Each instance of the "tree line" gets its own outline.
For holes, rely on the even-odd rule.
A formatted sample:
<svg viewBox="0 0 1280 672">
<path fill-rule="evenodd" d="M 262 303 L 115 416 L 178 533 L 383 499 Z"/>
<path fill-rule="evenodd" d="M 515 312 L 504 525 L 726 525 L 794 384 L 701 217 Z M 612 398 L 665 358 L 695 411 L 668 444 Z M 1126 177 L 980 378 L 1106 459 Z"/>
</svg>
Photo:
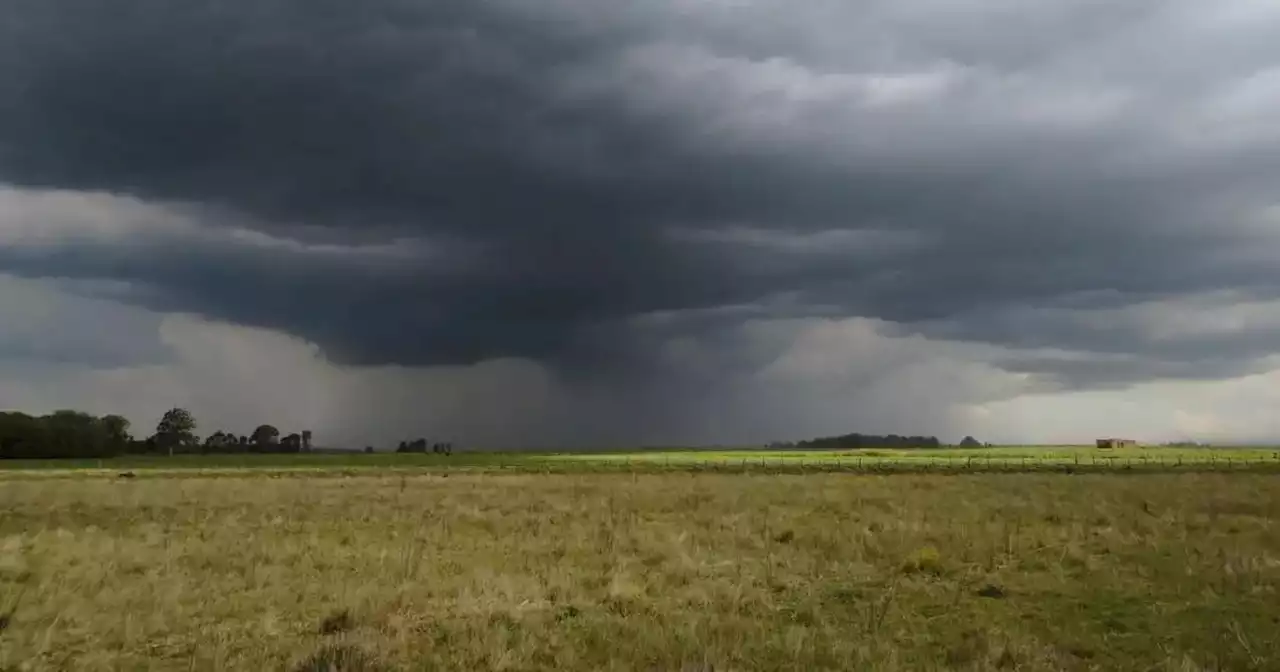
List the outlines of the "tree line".
<svg viewBox="0 0 1280 672">
<path fill-rule="evenodd" d="M 184 408 L 174 408 L 164 413 L 154 432 L 144 438 L 134 438 L 129 420 L 119 415 L 96 416 L 76 410 L 60 410 L 40 417 L 18 412 L 0 412 L 0 459 L 97 458 L 129 454 L 152 454 L 161 455 L 227 453 L 295 453 L 311 451 L 311 432 L 292 433 L 282 437 L 280 430 L 269 424 L 260 425 L 247 435 L 221 430 L 214 431 L 202 440 L 196 432 L 198 425 L 193 415 Z"/>
<path fill-rule="evenodd" d="M 805 449 L 862 449 L 866 448 L 905 449 L 935 449 L 944 447 L 936 436 L 902 436 L 894 434 L 879 435 L 851 433 L 844 435 L 803 440 L 793 443 L 775 444 L 771 447 Z M 967 448 L 983 447 L 983 444 L 971 436 L 965 436 L 958 447 Z"/>
</svg>

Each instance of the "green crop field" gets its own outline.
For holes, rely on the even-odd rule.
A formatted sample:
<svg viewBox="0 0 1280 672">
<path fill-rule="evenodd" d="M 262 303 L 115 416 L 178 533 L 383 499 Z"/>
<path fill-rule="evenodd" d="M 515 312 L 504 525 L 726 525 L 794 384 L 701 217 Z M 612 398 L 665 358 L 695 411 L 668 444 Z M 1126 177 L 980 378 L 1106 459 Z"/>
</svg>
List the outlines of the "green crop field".
<svg viewBox="0 0 1280 672">
<path fill-rule="evenodd" d="M 1131 478 L 1088 474 L 1011 473 L 1007 474 L 708 473 L 699 471 L 530 473 L 325 470 L 287 474 L 240 468 L 212 478 L 193 461 L 181 479 L 171 470 L 128 479 L 52 470 L 0 472 L 0 670 L 281 670 L 285 672 L 428 670 L 1272 670 L 1280 655 L 1280 479 L 1267 473 L 1153 473 Z M 431 458 L 376 456 L 375 464 L 428 464 Z"/>
<path fill-rule="evenodd" d="M 183 473 L 189 475 L 251 471 L 264 473 L 398 471 L 537 471 L 584 472 L 694 470 L 744 471 L 1030 471 L 1069 467 L 1073 469 L 1101 471 L 1125 469 L 1166 470 L 1280 470 L 1280 450 L 1273 448 L 1131 448 L 1111 450 L 1065 446 L 1030 446 L 968 449 L 909 450 L 905 449 L 872 449 L 850 450 L 677 449 L 598 452 L 461 452 L 451 455 L 381 453 L 229 455 L 129 456 L 100 460 L 0 460 L 0 473 L 26 473 L 33 476 L 112 475 L 124 470 L 156 475 Z"/>
<path fill-rule="evenodd" d="M 608 463 L 716 464 L 733 465 L 808 463 L 820 468 L 823 464 L 891 463 L 949 463 L 1009 465 L 1032 464 L 1117 464 L 1162 462 L 1166 463 L 1237 462 L 1244 464 L 1274 462 L 1280 465 L 1280 450 L 1272 448 L 1132 448 L 1101 450 L 1091 447 L 1053 446 L 1028 446 L 991 448 L 955 449 L 760 450 L 702 450 L 569 454 L 542 456 L 538 459 L 557 462 Z"/>
</svg>

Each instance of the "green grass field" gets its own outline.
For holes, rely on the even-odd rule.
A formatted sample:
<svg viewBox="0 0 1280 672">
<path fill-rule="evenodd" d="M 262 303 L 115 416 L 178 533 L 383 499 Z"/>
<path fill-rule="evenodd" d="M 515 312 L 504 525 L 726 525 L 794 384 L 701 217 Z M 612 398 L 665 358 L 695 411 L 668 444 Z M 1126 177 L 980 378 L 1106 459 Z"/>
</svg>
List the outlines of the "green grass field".
<svg viewBox="0 0 1280 672">
<path fill-rule="evenodd" d="M 253 470 L 212 478 L 194 468 L 185 477 L 89 478 L 57 472 L 6 471 L 0 478 L 0 670 L 281 670 L 285 672 L 428 670 L 1271 670 L 1280 656 L 1280 483 L 1274 475 L 1251 473 L 1150 474 L 1139 478 L 1052 474 L 645 473 L 359 473 L 348 478 L 261 477 Z"/>
<path fill-rule="evenodd" d="M 1280 470 L 1280 450 L 1273 448 L 1139 448 L 1110 450 L 1065 446 L 1032 446 L 967 449 L 911 450 L 774 450 L 752 449 L 722 450 L 664 450 L 546 453 L 520 452 L 460 452 L 450 456 L 384 453 L 366 454 L 354 452 L 347 454 L 131 456 L 100 460 L 0 460 L 0 472 L 41 472 L 49 476 L 108 474 L 129 470 L 160 474 L 191 470 L 207 473 L 249 470 L 281 473 L 321 471 L 339 473 L 364 470 L 547 471 L 573 472 L 690 470 L 751 471 L 991 471 L 1028 471 L 1070 466 L 1082 470 L 1145 469 Z"/>
</svg>

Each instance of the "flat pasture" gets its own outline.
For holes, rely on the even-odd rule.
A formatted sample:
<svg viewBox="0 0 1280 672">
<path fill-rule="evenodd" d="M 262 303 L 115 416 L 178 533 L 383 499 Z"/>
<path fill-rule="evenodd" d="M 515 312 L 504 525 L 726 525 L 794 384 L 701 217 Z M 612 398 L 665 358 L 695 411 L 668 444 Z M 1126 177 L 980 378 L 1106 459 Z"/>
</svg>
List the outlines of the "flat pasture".
<svg viewBox="0 0 1280 672">
<path fill-rule="evenodd" d="M 1131 448 L 1108 450 L 1075 446 L 1028 446 L 931 450 L 887 449 L 831 450 L 699 449 L 664 449 L 599 452 L 528 452 L 466 451 L 449 455 L 386 453 L 241 454 L 158 456 L 129 456 L 100 460 L 0 460 L 0 474 L 55 477 L 76 476 L 113 476 L 124 470 L 155 476 L 241 474 L 247 471 L 261 475 L 432 472 L 539 472 L 576 473 L 690 470 L 776 473 L 824 471 L 853 472 L 956 472 L 1069 470 L 1078 471 L 1204 471 L 1280 471 L 1280 448 Z"/>
<path fill-rule="evenodd" d="M 1280 465 L 1280 448 L 1183 448 L 1169 447 L 1106 449 L 1076 446 L 1026 446 L 964 449 L 928 449 L 764 450 L 743 449 L 731 450 L 663 450 L 615 453 L 567 453 L 537 456 L 538 462 L 596 465 L 606 464 L 720 466 L 811 466 L 816 469 L 867 466 L 891 467 L 897 465 L 924 467 L 935 465 L 941 468 L 997 468 L 1014 469 L 1020 467 L 1078 465 L 1083 467 L 1209 465 Z"/>
<path fill-rule="evenodd" d="M 0 670 L 281 670 L 285 672 L 428 670 L 998 670 L 1267 670 L 1280 658 L 1280 480 L 1263 473 L 1154 473 L 1138 478 L 1040 473 L 931 474 L 634 472 L 630 473 L 344 472 L 341 477 L 263 477 L 253 470 L 207 476 L 194 469 L 186 477 L 94 478 L 9 471 L 0 480 Z"/>
</svg>

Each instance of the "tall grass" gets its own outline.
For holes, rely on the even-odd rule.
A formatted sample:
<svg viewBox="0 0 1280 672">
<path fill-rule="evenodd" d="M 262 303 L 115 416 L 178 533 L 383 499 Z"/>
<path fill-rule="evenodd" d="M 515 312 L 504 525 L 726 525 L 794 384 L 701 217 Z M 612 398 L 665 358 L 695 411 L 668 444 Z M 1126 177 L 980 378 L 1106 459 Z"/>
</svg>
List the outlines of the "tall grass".
<svg viewBox="0 0 1280 672">
<path fill-rule="evenodd" d="M 0 478 L 0 613 L 17 604 L 0 639 L 0 669 L 320 670 L 344 661 L 349 669 L 637 670 L 992 669 L 1270 669 L 1279 660 L 1280 488 L 1272 475 L 1158 474 L 1139 479 L 1050 475 L 941 476 L 636 474 L 503 475 L 454 473 L 340 478 Z"/>
</svg>

